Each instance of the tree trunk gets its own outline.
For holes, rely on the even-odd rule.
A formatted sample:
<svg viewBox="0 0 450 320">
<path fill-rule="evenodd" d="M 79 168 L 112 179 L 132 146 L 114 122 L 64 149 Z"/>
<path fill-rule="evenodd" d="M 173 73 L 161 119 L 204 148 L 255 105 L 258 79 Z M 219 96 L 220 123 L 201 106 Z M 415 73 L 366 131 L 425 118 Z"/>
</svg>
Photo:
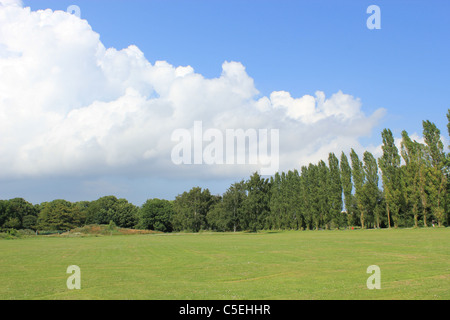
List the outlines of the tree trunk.
<svg viewBox="0 0 450 320">
<path fill-rule="evenodd" d="M 361 219 L 360 217 L 361 221 L 361 225 L 362 229 L 365 229 L 364 220 L 365 222 L 364 217 L 364 213 L 362 210 L 361 215 Z"/>
<path fill-rule="evenodd" d="M 390 211 L 389 206 L 390 205 L 386 204 L 386 207 L 388 219 L 388 228 L 389 228 L 391 227 L 390 222 Z"/>
</svg>

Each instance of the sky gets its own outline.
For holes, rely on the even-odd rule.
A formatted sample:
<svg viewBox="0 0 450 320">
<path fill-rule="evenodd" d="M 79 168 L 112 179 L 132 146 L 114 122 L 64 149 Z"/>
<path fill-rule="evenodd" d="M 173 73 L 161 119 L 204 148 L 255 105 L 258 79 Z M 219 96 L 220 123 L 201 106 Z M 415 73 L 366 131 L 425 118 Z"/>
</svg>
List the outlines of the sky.
<svg viewBox="0 0 450 320">
<path fill-rule="evenodd" d="M 208 188 L 213 194 L 221 194 L 233 183 L 247 178 L 263 165 L 240 164 L 174 164 L 173 151 L 179 141 L 173 141 L 174 131 L 190 132 L 195 146 L 195 123 L 201 121 L 203 132 L 225 133 L 229 130 L 251 130 L 268 132 L 270 151 L 275 150 L 274 131 L 279 133 L 279 171 L 286 171 L 327 159 L 330 152 L 348 154 L 353 147 L 361 156 L 366 149 L 377 157 L 381 155 L 381 130 L 390 128 L 399 143 L 402 129 L 421 142 L 422 120 L 429 120 L 437 124 L 447 147 L 448 139 L 446 112 L 450 106 L 450 2 L 439 0 L 380 1 L 306 0 L 302 1 L 274 0 L 79 0 L 0 0 L 0 188 L 0 199 L 22 197 L 33 203 L 62 199 L 71 201 L 94 200 L 107 195 L 114 195 L 141 206 L 149 197 L 171 199 L 194 186 Z M 373 18 L 374 11 L 366 12 L 370 5 L 378 5 L 380 29 L 368 29 L 367 21 Z M 70 6 L 80 10 L 68 12 Z M 203 149 L 209 142 L 203 141 Z"/>
</svg>

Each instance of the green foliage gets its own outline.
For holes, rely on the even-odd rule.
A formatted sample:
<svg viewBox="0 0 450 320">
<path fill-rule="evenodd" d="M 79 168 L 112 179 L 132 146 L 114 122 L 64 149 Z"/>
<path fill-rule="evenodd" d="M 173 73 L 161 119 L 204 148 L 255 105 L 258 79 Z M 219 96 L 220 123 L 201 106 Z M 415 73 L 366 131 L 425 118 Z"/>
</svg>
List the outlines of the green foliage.
<svg viewBox="0 0 450 320">
<path fill-rule="evenodd" d="M 423 121 L 423 134 L 425 142 L 425 149 L 426 155 L 431 164 L 427 170 L 429 202 L 431 211 L 435 218 L 437 219 L 440 227 L 446 220 L 445 203 L 447 198 L 446 194 L 447 190 L 447 176 L 444 171 L 445 170 L 446 158 L 442 141 L 441 142 L 440 131 L 435 124 L 428 121 Z"/>
<path fill-rule="evenodd" d="M 216 203 L 212 206 L 211 210 L 207 213 L 207 221 L 210 228 L 215 231 L 222 232 L 232 231 L 234 227 L 233 224 L 233 211 L 227 210 L 226 205 L 222 199 Z"/>
<path fill-rule="evenodd" d="M 167 200 L 155 199 L 149 199 L 139 208 L 138 215 L 138 229 L 145 229 L 164 232 L 172 232 L 173 228 L 172 223 L 172 218 L 174 214 L 173 202 Z"/>
<path fill-rule="evenodd" d="M 4 200 L 0 200 L 0 228 L 12 228 L 19 229 L 23 228 L 23 220 L 25 216 L 37 216 L 38 211 L 36 209 L 32 204 L 21 198 L 14 198 L 16 199 Z"/>
<path fill-rule="evenodd" d="M 317 221 L 318 225 L 324 225 L 328 230 L 330 219 L 330 207 L 329 198 L 330 194 L 329 189 L 329 169 L 322 159 L 318 164 L 318 202 L 319 214 L 316 221 Z"/>
<path fill-rule="evenodd" d="M 343 189 L 341 177 L 341 173 L 338 159 L 334 153 L 330 153 L 328 158 L 329 168 L 329 184 L 328 182 L 329 195 L 328 195 L 330 215 L 329 220 L 330 226 L 333 228 L 339 228 L 344 226 L 344 221 L 342 213 L 343 205 L 343 199 L 342 197 Z"/>
<path fill-rule="evenodd" d="M 303 227 L 307 230 L 312 229 L 312 198 L 313 195 L 309 193 L 310 186 L 309 184 L 311 179 L 310 174 L 309 167 L 302 166 L 301 170 L 300 189 L 300 210 L 302 217 L 303 223 Z"/>
<path fill-rule="evenodd" d="M 207 229 L 207 221 L 206 217 L 209 210 L 215 199 L 210 193 L 208 189 L 203 190 L 199 187 L 194 187 L 189 191 L 177 196 L 174 202 L 174 207 L 173 226 L 174 230 L 181 231 L 200 232 L 198 231 Z"/>
<path fill-rule="evenodd" d="M 88 204 L 79 202 L 77 206 L 80 211 L 87 213 L 86 222 L 88 224 L 108 224 L 112 220 L 118 226 L 124 228 L 134 228 L 138 221 L 137 211 L 138 213 L 138 207 L 130 203 L 125 199 L 118 199 L 114 196 L 107 196 L 99 198 L 99 199 Z"/>
<path fill-rule="evenodd" d="M 378 228 L 380 224 L 380 217 L 375 218 L 376 212 L 376 208 L 380 201 L 380 194 L 378 186 L 378 181 L 379 181 L 377 160 L 375 158 L 370 152 L 366 151 L 363 157 L 363 167 L 365 178 L 365 182 L 363 186 L 362 193 L 364 211 L 366 215 L 364 218 L 364 225 L 376 225 Z M 378 214 L 382 211 L 378 210 Z"/>
<path fill-rule="evenodd" d="M 402 194 L 401 187 L 400 156 L 397 149 L 392 132 L 388 129 L 383 129 L 382 136 L 383 143 L 382 147 L 383 153 L 382 157 L 378 161 L 382 174 L 382 178 L 384 194 L 386 201 L 386 208 L 388 216 L 388 227 L 391 227 L 391 217 L 395 227 L 398 227 L 399 218 L 399 214 L 401 206 L 401 200 Z"/>
<path fill-rule="evenodd" d="M 247 197 L 246 184 L 244 180 L 241 180 L 240 182 L 232 184 L 223 196 L 224 207 L 230 218 L 230 223 L 232 224 L 234 232 L 241 229 L 244 219 L 244 203 Z"/>
<path fill-rule="evenodd" d="M 311 228 L 318 230 L 321 226 L 320 205 L 319 199 L 320 200 L 319 174 L 319 165 L 309 164 L 307 172 L 306 181 L 306 191 L 308 194 L 309 201 L 308 202 L 309 205 L 307 209 L 309 212 L 311 224 Z"/>
<path fill-rule="evenodd" d="M 44 204 L 43 208 L 39 214 L 37 221 L 37 227 L 41 230 L 69 230 L 73 228 L 81 226 L 85 223 L 85 217 L 78 207 L 71 203 L 65 200 L 54 200 L 54 201 Z"/>
<path fill-rule="evenodd" d="M 355 200 L 358 210 L 360 214 L 360 219 L 361 227 L 364 228 L 365 214 L 366 209 L 364 201 L 365 201 L 364 193 L 364 189 L 365 179 L 366 179 L 362 161 L 359 160 L 359 157 L 356 152 L 352 149 L 351 151 L 352 173 L 355 191 Z"/>
<path fill-rule="evenodd" d="M 301 178 L 297 170 L 287 172 L 287 174 L 283 172 L 281 174 L 277 173 L 275 175 L 270 181 L 270 186 L 269 203 L 270 213 L 267 219 L 266 226 L 271 229 L 284 230 L 294 229 L 296 230 L 300 228 L 303 220 L 302 193 Z"/>
<path fill-rule="evenodd" d="M 448 123 L 447 126 L 449 137 L 450 135 L 450 109 L 448 109 L 447 116 Z M 450 145 L 449 148 L 450 150 Z"/>
<path fill-rule="evenodd" d="M 344 152 L 342 152 L 340 165 L 341 175 L 342 186 L 344 197 L 344 201 L 347 218 L 346 221 L 347 225 L 349 226 L 353 224 L 353 215 L 352 210 L 353 196 L 352 192 L 353 188 L 351 168 L 349 164 L 348 159 Z"/>
<path fill-rule="evenodd" d="M 115 231 L 117 229 L 117 225 L 115 224 L 113 220 L 111 220 L 108 226 L 108 230 L 111 231 Z"/>
<path fill-rule="evenodd" d="M 244 229 L 255 232 L 264 229 L 269 225 L 270 201 L 270 184 L 269 179 L 263 179 L 256 171 L 246 183 L 247 196 L 243 202 L 244 212 L 245 212 L 242 223 Z"/>
<path fill-rule="evenodd" d="M 27 215 L 23 217 L 23 221 L 22 224 L 23 228 L 32 230 L 36 230 L 37 228 L 37 217 L 33 215 Z"/>
<path fill-rule="evenodd" d="M 246 189 L 246 184 L 243 180 L 237 183 L 233 183 L 218 201 L 213 205 L 211 210 L 207 214 L 207 221 L 210 228 L 216 231 L 235 231 L 233 232 L 240 231 L 245 220 L 244 202 L 247 196 Z"/>
<path fill-rule="evenodd" d="M 424 187 L 420 185 L 421 181 L 421 170 L 423 170 L 422 147 L 418 142 L 411 140 L 407 132 L 403 130 L 402 134 L 401 153 L 405 163 L 402 176 L 402 186 L 405 193 L 404 197 L 406 202 L 407 210 L 412 212 L 415 227 L 418 227 L 420 215 L 421 201 L 421 187 Z"/>
</svg>

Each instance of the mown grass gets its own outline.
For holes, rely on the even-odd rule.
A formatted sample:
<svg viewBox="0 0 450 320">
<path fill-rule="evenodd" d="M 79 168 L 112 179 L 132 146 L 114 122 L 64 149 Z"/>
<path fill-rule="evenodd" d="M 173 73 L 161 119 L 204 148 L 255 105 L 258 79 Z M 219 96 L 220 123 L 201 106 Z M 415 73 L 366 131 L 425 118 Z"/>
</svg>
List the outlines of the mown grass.
<svg viewBox="0 0 450 320">
<path fill-rule="evenodd" d="M 428 229 L 315 231 L 292 232 L 239 233 L 164 234 L 89 237 L 33 237 L 21 239 L 0 241 L 0 299 L 135 299 L 167 300 L 184 299 L 268 300 L 331 299 L 335 300 L 384 299 L 431 299 L 446 300 L 450 298 L 450 228 L 430 228 Z M 81 290 L 68 290 L 65 283 L 70 275 L 65 272 L 69 265 L 78 265 L 81 270 Z M 369 265 L 378 265 L 381 270 L 381 290 L 369 290 L 365 284 L 369 275 L 366 271 Z"/>
</svg>

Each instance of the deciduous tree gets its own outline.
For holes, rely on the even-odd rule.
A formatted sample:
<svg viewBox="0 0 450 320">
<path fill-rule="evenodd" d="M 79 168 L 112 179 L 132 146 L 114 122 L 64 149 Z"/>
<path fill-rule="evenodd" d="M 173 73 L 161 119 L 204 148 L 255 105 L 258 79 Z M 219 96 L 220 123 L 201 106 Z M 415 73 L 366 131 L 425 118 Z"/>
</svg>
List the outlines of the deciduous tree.
<svg viewBox="0 0 450 320">
<path fill-rule="evenodd" d="M 396 147 L 393 135 L 390 129 L 383 129 L 382 136 L 383 143 L 382 147 L 383 153 L 382 157 L 378 160 L 378 164 L 381 170 L 382 174 L 383 190 L 386 203 L 386 208 L 388 219 L 388 227 L 391 227 L 391 217 L 395 227 L 398 227 L 398 221 L 401 204 L 401 194 L 400 167 L 400 158 L 397 147 Z"/>
<path fill-rule="evenodd" d="M 340 165 L 342 185 L 343 190 L 344 198 L 345 209 L 347 213 L 347 224 L 348 226 L 352 225 L 353 221 L 353 215 L 351 211 L 353 199 L 353 195 L 352 192 L 353 188 L 351 168 L 349 164 L 348 159 L 344 152 L 342 152 Z"/>
<path fill-rule="evenodd" d="M 361 226 L 364 230 L 365 226 L 365 214 L 364 195 L 364 191 L 363 189 L 365 181 L 365 174 L 362 161 L 360 161 L 357 153 L 352 148 L 350 154 L 352 166 L 352 172 L 353 180 L 355 191 L 355 196 L 356 204 L 360 213 L 360 218 Z"/>
</svg>

